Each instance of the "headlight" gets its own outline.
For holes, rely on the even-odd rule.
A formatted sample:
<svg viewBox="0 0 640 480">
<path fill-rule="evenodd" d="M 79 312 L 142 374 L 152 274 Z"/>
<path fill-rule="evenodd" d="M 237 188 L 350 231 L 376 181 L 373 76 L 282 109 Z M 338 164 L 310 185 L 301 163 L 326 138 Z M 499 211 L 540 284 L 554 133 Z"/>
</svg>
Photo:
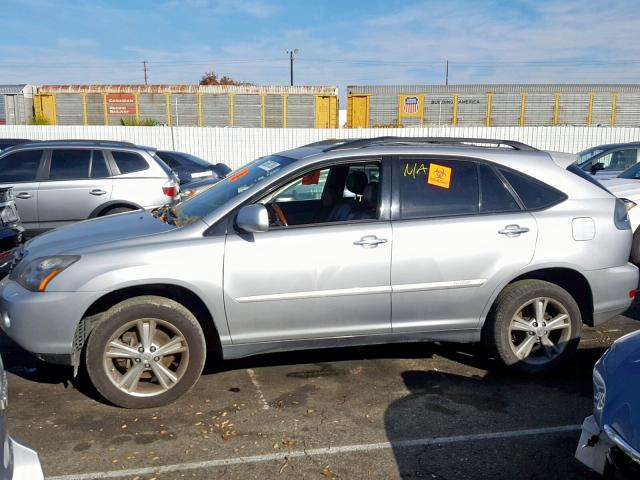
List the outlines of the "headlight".
<svg viewBox="0 0 640 480">
<path fill-rule="evenodd" d="M 605 404 L 606 400 L 606 386 L 605 381 L 603 376 L 599 370 L 600 365 L 599 363 L 594 367 L 593 374 L 593 378 L 594 400 L 593 410 L 594 416 L 598 424 L 602 427 L 600 422 Z"/>
<path fill-rule="evenodd" d="M 80 259 L 80 256 L 50 256 L 35 259 L 23 267 L 14 271 L 14 280 L 28 290 L 35 291 L 44 292 L 48 284 L 61 272 Z"/>
</svg>

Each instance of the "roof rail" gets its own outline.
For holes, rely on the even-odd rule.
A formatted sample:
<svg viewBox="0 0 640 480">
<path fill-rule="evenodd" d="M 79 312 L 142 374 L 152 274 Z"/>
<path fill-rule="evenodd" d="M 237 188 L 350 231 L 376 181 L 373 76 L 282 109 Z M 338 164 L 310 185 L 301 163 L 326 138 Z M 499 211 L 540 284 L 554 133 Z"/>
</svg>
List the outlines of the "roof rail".
<svg viewBox="0 0 640 480">
<path fill-rule="evenodd" d="M 363 148 L 370 146 L 396 144 L 428 144 L 447 145 L 470 146 L 495 146 L 500 147 L 504 146 L 521 151 L 538 151 L 533 147 L 520 142 L 509 140 L 469 138 L 455 137 L 409 137 L 383 136 L 365 139 L 348 140 L 333 146 L 328 147 L 323 151 Z"/>
<path fill-rule="evenodd" d="M 88 145 L 93 145 L 97 146 L 108 145 L 134 146 L 136 146 L 136 144 L 130 142 L 113 140 L 103 140 L 81 139 L 56 139 L 54 140 L 39 140 L 40 143 L 54 144 L 77 143 Z"/>
</svg>

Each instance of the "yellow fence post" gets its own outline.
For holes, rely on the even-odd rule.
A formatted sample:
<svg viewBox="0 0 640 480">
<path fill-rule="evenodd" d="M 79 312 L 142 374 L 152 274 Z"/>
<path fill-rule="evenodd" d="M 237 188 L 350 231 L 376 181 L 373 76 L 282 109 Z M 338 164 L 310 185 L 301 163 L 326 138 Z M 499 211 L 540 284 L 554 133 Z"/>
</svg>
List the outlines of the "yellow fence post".
<svg viewBox="0 0 640 480">
<path fill-rule="evenodd" d="M 454 127 L 457 126 L 458 106 L 458 100 L 459 94 L 454 92 L 453 97 L 453 111 L 452 124 Z"/>
<path fill-rule="evenodd" d="M 555 96 L 555 103 L 554 112 L 553 123 L 556 127 L 557 126 L 559 122 L 559 111 L 560 93 L 556 91 Z"/>
<path fill-rule="evenodd" d="M 229 93 L 229 118 L 230 126 L 234 126 L 234 93 Z"/>
<path fill-rule="evenodd" d="M 590 92 L 589 95 L 588 113 L 587 120 L 587 124 L 589 127 L 592 123 L 593 105 L 593 104 L 595 92 Z"/>
<path fill-rule="evenodd" d="M 83 113 L 83 123 L 85 126 L 88 125 L 87 105 L 86 100 L 86 93 L 81 93 L 82 97 Z"/>
<path fill-rule="evenodd" d="M 170 128 L 172 122 L 171 115 L 171 110 L 170 106 L 171 98 L 171 94 L 169 93 L 165 93 L 166 103 L 166 107 L 167 123 Z"/>
<path fill-rule="evenodd" d="M 136 121 L 138 122 L 140 121 L 139 110 L 139 93 L 135 93 L 134 97 L 135 101 L 135 113 Z"/>
<path fill-rule="evenodd" d="M 282 96 L 283 100 L 283 128 L 287 128 L 287 95 L 285 92 Z"/>
<path fill-rule="evenodd" d="M 612 100 L 611 121 L 611 128 L 615 127 L 616 117 L 617 102 L 617 98 L 619 94 L 617 92 L 612 94 Z"/>
<path fill-rule="evenodd" d="M 525 117 L 526 101 L 527 93 L 525 92 L 521 92 L 521 100 L 520 121 L 520 127 L 524 127 L 525 123 Z"/>
<path fill-rule="evenodd" d="M 108 121 L 108 115 L 107 98 L 107 94 L 105 93 L 103 93 L 103 105 L 104 121 L 104 125 L 107 126 L 108 126 L 109 122 Z"/>
<path fill-rule="evenodd" d="M 489 92 L 487 94 L 487 102 L 486 121 L 485 123 L 487 128 L 491 126 L 491 117 L 492 99 L 493 93 Z"/>
<path fill-rule="evenodd" d="M 201 127 L 203 126 L 202 111 L 202 93 L 198 93 L 197 99 L 198 97 L 198 126 Z"/>
<path fill-rule="evenodd" d="M 265 93 L 261 94 L 261 124 L 262 128 L 266 128 L 266 119 L 265 100 Z"/>
</svg>

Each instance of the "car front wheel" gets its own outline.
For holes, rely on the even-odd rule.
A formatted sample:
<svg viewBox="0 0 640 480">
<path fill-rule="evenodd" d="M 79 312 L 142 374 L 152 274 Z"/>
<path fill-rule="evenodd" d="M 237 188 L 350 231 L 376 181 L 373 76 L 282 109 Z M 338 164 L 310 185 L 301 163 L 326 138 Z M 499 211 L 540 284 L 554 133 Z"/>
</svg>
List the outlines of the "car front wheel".
<svg viewBox="0 0 640 480">
<path fill-rule="evenodd" d="M 194 385 L 202 372 L 206 355 L 206 345 L 202 329 L 193 314 L 181 304 L 167 298 L 154 296 L 141 296 L 122 301 L 108 310 L 103 319 L 95 328 L 88 339 L 86 353 L 86 367 L 90 380 L 104 398 L 116 405 L 127 408 L 149 408 L 164 405 L 177 399 Z"/>
<path fill-rule="evenodd" d="M 550 370 L 570 356 L 576 349 L 580 340 L 582 320 L 578 305 L 570 294 L 558 285 L 546 281 L 530 279 L 515 282 L 509 285 L 501 292 L 489 314 L 483 329 L 483 341 L 490 352 L 505 365 L 520 371 L 531 374 L 541 373 Z"/>
</svg>

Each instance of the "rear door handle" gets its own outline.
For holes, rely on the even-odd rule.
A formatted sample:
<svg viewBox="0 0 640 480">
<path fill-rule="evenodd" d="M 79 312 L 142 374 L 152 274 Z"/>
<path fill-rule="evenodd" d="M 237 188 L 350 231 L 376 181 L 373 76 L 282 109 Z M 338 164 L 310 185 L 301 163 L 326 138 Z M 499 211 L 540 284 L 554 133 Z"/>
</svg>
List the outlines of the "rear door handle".
<svg viewBox="0 0 640 480">
<path fill-rule="evenodd" d="M 16 195 L 16 198 L 23 199 L 28 199 L 32 198 L 32 195 L 26 192 L 21 192 Z"/>
<path fill-rule="evenodd" d="M 499 230 L 498 233 L 505 235 L 508 237 L 516 237 L 523 233 L 529 232 L 529 228 L 525 227 L 520 227 L 519 225 L 514 224 L 508 225 L 503 229 Z"/>
<path fill-rule="evenodd" d="M 97 196 L 106 194 L 107 192 L 103 190 L 99 189 L 95 189 L 90 191 L 90 194 L 95 195 Z"/>
<path fill-rule="evenodd" d="M 355 245 L 361 246 L 365 248 L 375 248 L 379 244 L 383 244 L 387 242 L 388 239 L 378 238 L 374 235 L 363 236 L 360 240 L 352 242 Z"/>
</svg>

